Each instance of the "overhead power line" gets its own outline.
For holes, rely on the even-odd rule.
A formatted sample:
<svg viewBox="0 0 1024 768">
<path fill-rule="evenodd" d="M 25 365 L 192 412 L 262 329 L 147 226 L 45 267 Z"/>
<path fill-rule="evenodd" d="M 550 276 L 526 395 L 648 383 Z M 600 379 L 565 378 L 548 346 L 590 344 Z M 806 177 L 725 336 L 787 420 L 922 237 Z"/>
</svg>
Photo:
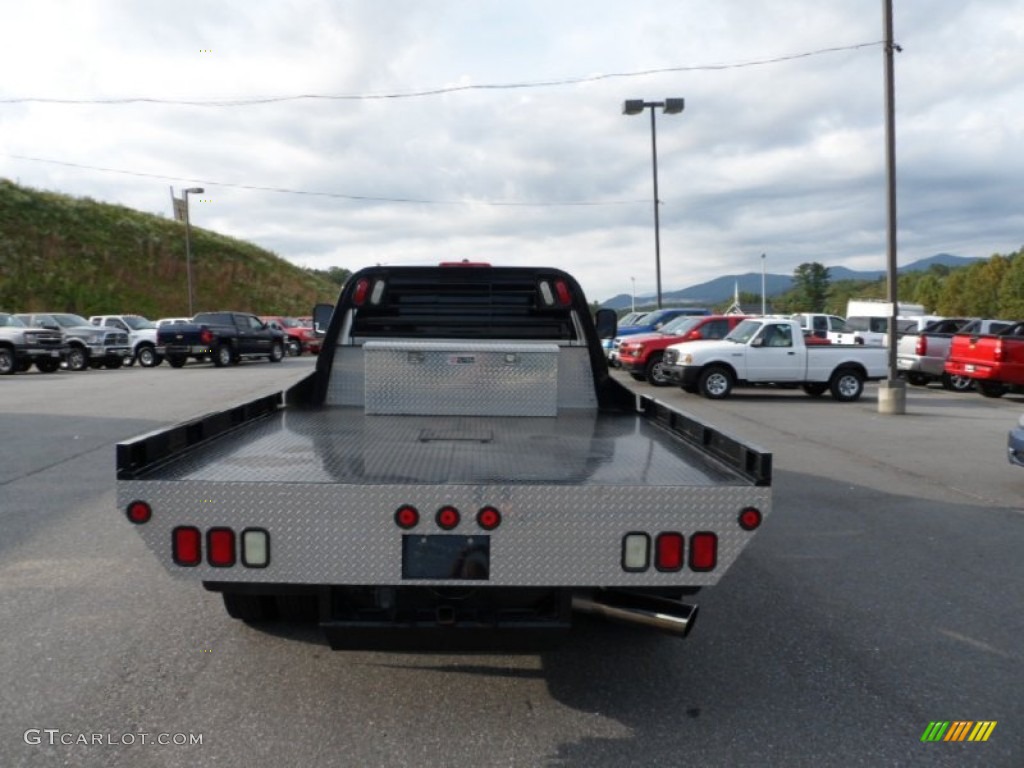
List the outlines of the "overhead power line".
<svg viewBox="0 0 1024 768">
<path fill-rule="evenodd" d="M 606 80 L 633 78 L 662 74 L 701 71 L 718 71 L 763 66 L 830 54 L 881 46 L 885 41 L 873 41 L 760 59 L 729 63 L 669 67 L 627 72 L 600 74 L 559 79 L 495 84 L 473 84 L 441 87 L 424 90 L 377 94 L 307 94 L 239 99 L 185 100 L 150 97 L 128 97 L 79 99 L 38 97 L 14 97 L 0 98 L 0 103 L 9 104 L 31 103 L 77 105 L 107 105 L 150 104 L 204 107 L 237 107 L 297 101 L 350 101 L 391 100 L 419 98 L 471 91 L 506 90 L 556 87 L 588 83 Z"/>
<path fill-rule="evenodd" d="M 4 153 L 0 155 L 14 159 L 130 176 L 206 185 L 204 186 L 269 192 L 282 194 L 323 197 L 355 201 L 434 205 L 481 205 L 497 207 L 589 207 L 649 204 L 649 200 L 585 201 L 551 201 L 529 202 L 473 200 L 444 200 L 360 195 L 336 192 L 301 190 L 267 186 L 224 182 L 209 179 L 158 174 L 95 166 L 51 159 Z"/>
</svg>

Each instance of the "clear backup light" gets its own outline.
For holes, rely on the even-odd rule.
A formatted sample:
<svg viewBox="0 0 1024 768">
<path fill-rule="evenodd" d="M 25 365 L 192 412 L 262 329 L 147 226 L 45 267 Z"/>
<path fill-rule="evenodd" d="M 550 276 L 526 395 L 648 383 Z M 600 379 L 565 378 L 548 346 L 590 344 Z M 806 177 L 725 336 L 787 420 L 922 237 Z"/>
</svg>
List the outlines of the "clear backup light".
<svg viewBox="0 0 1024 768">
<path fill-rule="evenodd" d="M 650 564 L 650 538 L 647 533 L 633 532 L 624 535 L 622 545 L 622 566 L 624 570 L 634 572 L 644 571 L 648 569 Z"/>
<path fill-rule="evenodd" d="M 242 545 L 242 564 L 247 567 L 256 568 L 266 567 L 269 563 L 270 545 L 268 532 L 264 529 L 250 528 L 242 531 L 241 537 Z"/>
<path fill-rule="evenodd" d="M 374 283 L 370 296 L 370 303 L 376 305 L 380 304 L 384 293 L 385 283 L 383 280 L 376 280 Z"/>
<path fill-rule="evenodd" d="M 540 289 L 542 303 L 546 306 L 553 306 L 555 301 L 553 293 L 550 284 L 546 281 L 541 281 L 539 285 L 539 291 Z"/>
<path fill-rule="evenodd" d="M 226 567 L 233 566 L 236 561 L 234 532 L 229 528 L 210 528 L 207 533 L 207 545 L 208 549 L 207 558 L 209 565 L 216 567 Z"/>
<path fill-rule="evenodd" d="M 679 532 L 665 532 L 658 535 L 655 541 L 655 568 L 660 571 L 678 571 L 682 569 L 684 560 L 684 537 Z"/>
<path fill-rule="evenodd" d="M 698 532 L 691 536 L 689 563 L 690 569 L 694 571 L 709 571 L 714 569 L 717 564 L 717 535 L 712 532 Z"/>
<path fill-rule="evenodd" d="M 177 565 L 187 567 L 198 566 L 202 559 L 201 542 L 201 535 L 198 528 L 190 526 L 179 526 L 172 531 L 172 554 L 173 560 Z"/>
</svg>

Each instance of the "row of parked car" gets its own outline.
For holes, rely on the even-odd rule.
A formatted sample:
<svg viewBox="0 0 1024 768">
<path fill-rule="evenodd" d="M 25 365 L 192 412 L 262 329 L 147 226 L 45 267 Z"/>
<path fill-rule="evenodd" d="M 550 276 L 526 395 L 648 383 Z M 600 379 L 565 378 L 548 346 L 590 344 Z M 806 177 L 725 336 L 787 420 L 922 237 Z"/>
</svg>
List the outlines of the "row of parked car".
<svg viewBox="0 0 1024 768">
<path fill-rule="evenodd" d="M 271 316 L 260 317 L 239 313 L 205 313 L 213 320 L 242 318 L 241 329 L 236 333 L 225 332 L 224 344 L 216 333 L 197 331 L 198 344 L 190 344 L 186 354 L 174 346 L 180 331 L 195 328 L 194 320 L 203 320 L 203 314 L 192 318 L 168 318 L 152 321 L 138 315 L 96 315 L 87 319 L 74 313 L 0 313 L 0 375 L 29 370 L 33 365 L 41 372 L 51 373 L 63 368 L 74 371 L 105 367 L 113 369 L 137 363 L 145 368 L 160 365 L 166 358 L 173 367 L 180 367 L 188 357 L 236 362 L 255 350 L 248 343 L 258 334 L 268 342 L 260 346 L 259 353 L 271 357 L 288 355 L 315 354 L 319 352 L 321 335 L 312 328 L 312 319 Z M 159 337 L 162 329 L 166 337 Z"/>
</svg>

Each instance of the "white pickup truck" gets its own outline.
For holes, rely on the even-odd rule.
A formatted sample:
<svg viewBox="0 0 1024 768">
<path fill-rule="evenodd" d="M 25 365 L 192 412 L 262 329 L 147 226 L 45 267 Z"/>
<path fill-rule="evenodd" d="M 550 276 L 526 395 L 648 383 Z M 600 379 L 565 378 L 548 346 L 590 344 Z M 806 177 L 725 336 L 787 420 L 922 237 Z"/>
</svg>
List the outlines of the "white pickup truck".
<svg viewBox="0 0 1024 768">
<path fill-rule="evenodd" d="M 664 369 L 668 378 L 686 391 L 714 399 L 727 398 L 736 385 L 773 384 L 800 385 L 809 396 L 817 397 L 829 390 L 836 401 L 851 402 L 860 398 L 865 381 L 883 379 L 887 374 L 887 352 L 884 348 L 861 345 L 806 345 L 800 324 L 794 320 L 771 318 L 752 318 L 742 322 L 721 341 L 694 341 L 668 347 L 664 359 Z"/>
</svg>

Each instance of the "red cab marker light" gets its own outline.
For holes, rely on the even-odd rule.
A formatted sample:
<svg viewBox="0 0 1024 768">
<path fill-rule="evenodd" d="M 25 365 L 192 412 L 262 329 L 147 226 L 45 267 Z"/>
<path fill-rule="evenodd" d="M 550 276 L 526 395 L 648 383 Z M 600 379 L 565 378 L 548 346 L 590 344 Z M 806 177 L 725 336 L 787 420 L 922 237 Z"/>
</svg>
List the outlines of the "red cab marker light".
<svg viewBox="0 0 1024 768">
<path fill-rule="evenodd" d="M 458 510 L 451 506 L 445 506 L 440 509 L 436 516 L 436 521 L 439 527 L 446 530 L 454 529 L 460 523 L 460 516 Z"/>
<path fill-rule="evenodd" d="M 362 278 L 356 283 L 353 295 L 353 302 L 356 306 L 360 306 L 365 303 L 370 286 L 369 280 Z"/>
<path fill-rule="evenodd" d="M 758 509 L 751 507 L 747 507 L 742 510 L 739 516 L 739 524 L 741 528 L 747 531 L 751 531 L 759 527 L 762 521 L 762 514 Z"/>
<path fill-rule="evenodd" d="M 684 540 L 682 534 L 675 532 L 664 532 L 657 536 L 655 542 L 655 568 L 660 571 L 679 571 L 683 568 Z"/>
<path fill-rule="evenodd" d="M 140 500 L 136 500 L 131 502 L 127 505 L 126 512 L 129 521 L 135 524 L 143 524 L 149 522 L 152 516 L 152 510 L 149 504 Z"/>
<path fill-rule="evenodd" d="M 416 526 L 419 521 L 419 513 L 417 509 L 410 505 L 404 505 L 397 510 L 395 514 L 395 522 L 401 528 L 406 529 L 410 529 Z"/>
<path fill-rule="evenodd" d="M 699 572 L 713 570 L 717 564 L 717 535 L 712 532 L 698 532 L 691 536 L 689 559 L 689 565 L 691 570 Z"/>
<path fill-rule="evenodd" d="M 199 565 L 202 559 L 201 548 L 201 535 L 198 528 L 190 526 L 179 526 L 172 531 L 172 554 L 173 560 L 178 566 L 190 567 Z"/>
<path fill-rule="evenodd" d="M 227 567 L 232 566 L 236 563 L 235 540 L 234 530 L 228 528 L 211 528 L 207 533 L 207 542 L 208 552 L 207 557 L 209 565 L 216 567 Z"/>
<path fill-rule="evenodd" d="M 555 290 L 559 303 L 566 306 L 571 305 L 571 293 L 568 286 L 564 280 L 555 280 Z"/>
<path fill-rule="evenodd" d="M 501 524 L 501 516 L 498 510 L 490 506 L 481 508 L 477 515 L 477 522 L 480 527 L 488 531 L 496 529 Z"/>
</svg>

